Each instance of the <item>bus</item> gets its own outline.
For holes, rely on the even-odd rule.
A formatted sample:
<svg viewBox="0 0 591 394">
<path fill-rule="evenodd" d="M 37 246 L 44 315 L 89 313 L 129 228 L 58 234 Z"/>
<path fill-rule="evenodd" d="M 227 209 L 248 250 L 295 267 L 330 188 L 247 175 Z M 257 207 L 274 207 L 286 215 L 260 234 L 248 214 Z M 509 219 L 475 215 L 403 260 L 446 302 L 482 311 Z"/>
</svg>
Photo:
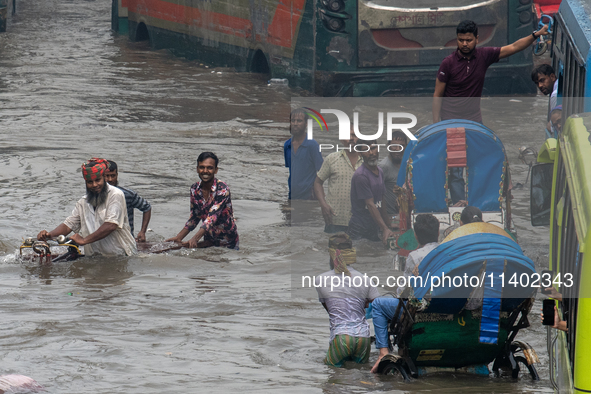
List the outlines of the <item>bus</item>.
<svg viewBox="0 0 591 394">
<path fill-rule="evenodd" d="M 591 254 L 585 248 L 591 244 L 591 74 L 589 64 L 591 57 L 591 4 L 586 0 L 563 0 L 555 17 L 553 43 L 551 51 L 553 65 L 558 75 L 558 89 L 563 105 L 563 127 L 557 138 L 547 139 L 538 156 L 538 163 L 532 168 L 530 209 L 532 226 L 546 225 L 550 227 L 549 264 L 554 286 L 562 296 L 562 300 L 556 303 L 561 319 L 567 322 L 568 332 L 548 328 L 547 340 L 550 370 L 550 380 L 555 391 L 562 393 L 591 393 L 591 278 Z"/>
<path fill-rule="evenodd" d="M 563 97 L 562 102 L 563 110 L 561 119 L 566 119 L 572 114 L 591 111 L 591 77 L 589 73 L 589 64 L 591 60 L 591 3 L 586 0 L 563 0 L 555 17 L 551 51 L 552 64 L 559 82 L 558 89 L 559 96 Z"/>
<path fill-rule="evenodd" d="M 372 96 L 433 94 L 436 73 L 443 58 L 456 49 L 456 25 L 464 19 L 474 20 L 479 25 L 479 46 L 504 46 L 530 34 L 536 26 L 532 0 L 241 0 L 168 0 L 112 0 L 112 29 L 134 41 L 148 40 L 153 49 L 166 48 L 189 59 L 197 59 L 217 67 L 233 67 L 238 71 L 261 72 L 276 78 L 287 78 L 291 86 L 298 86 L 321 96 Z M 529 78 L 533 65 L 531 51 L 524 51 L 500 61 L 489 68 L 484 88 L 484 95 L 534 94 L 536 88 Z"/>
<path fill-rule="evenodd" d="M 591 245 L 591 113 L 570 116 L 566 122 L 558 140 L 552 138 L 547 140 L 538 157 L 538 164 L 532 168 L 531 199 L 531 220 L 533 226 L 550 225 L 550 241 L 549 266 L 553 283 L 557 291 L 562 294 L 562 301 L 556 304 L 562 320 L 567 322 L 568 332 L 548 328 L 548 352 L 550 359 L 550 381 L 557 392 L 576 392 L 587 393 L 591 392 L 591 293 L 591 253 L 586 253 L 586 245 Z"/>
</svg>

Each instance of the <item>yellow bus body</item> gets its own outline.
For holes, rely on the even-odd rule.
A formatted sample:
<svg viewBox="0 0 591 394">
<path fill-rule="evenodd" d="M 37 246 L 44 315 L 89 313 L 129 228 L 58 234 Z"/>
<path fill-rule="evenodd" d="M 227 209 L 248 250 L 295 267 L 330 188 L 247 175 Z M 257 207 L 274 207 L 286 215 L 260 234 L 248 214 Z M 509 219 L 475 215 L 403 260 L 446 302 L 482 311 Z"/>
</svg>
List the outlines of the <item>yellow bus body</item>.
<svg viewBox="0 0 591 394">
<path fill-rule="evenodd" d="M 558 141 L 554 139 L 547 140 L 538 156 L 538 162 L 547 163 L 554 163 L 550 220 L 550 269 L 562 279 L 567 272 L 572 272 L 575 266 L 574 285 L 571 290 L 556 285 L 558 291 L 562 292 L 564 297 L 570 299 L 570 318 L 567 323 L 574 323 L 575 330 L 568 333 L 551 329 L 549 337 L 549 344 L 551 381 L 558 392 L 591 393 L 591 254 L 585 253 L 586 245 L 591 245 L 591 112 L 572 116 L 566 122 Z M 576 242 L 578 254 L 567 250 L 568 242 Z M 565 312 L 563 303 L 558 303 L 559 311 L 561 315 Z M 576 235 L 576 240 L 571 238 Z"/>
</svg>

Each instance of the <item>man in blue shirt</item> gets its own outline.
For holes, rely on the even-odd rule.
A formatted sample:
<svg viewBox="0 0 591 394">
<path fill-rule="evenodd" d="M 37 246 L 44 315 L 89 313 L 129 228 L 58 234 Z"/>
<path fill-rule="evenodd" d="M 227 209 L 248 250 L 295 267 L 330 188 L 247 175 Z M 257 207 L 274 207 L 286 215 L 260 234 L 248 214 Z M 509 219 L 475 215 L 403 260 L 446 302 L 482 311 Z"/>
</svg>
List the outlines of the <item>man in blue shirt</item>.
<svg viewBox="0 0 591 394">
<path fill-rule="evenodd" d="M 289 199 L 297 199 L 308 200 L 314 198 L 313 187 L 317 172 L 321 168 L 323 161 L 320 151 L 319 144 L 313 139 L 308 140 L 306 134 L 306 129 L 308 117 L 307 113 L 302 109 L 296 109 L 290 113 L 290 132 L 293 137 L 286 141 L 284 145 L 284 150 L 285 166 L 289 168 L 290 174 L 288 179 L 289 191 Z"/>
<path fill-rule="evenodd" d="M 104 174 L 105 179 L 109 184 L 118 188 L 124 193 L 126 202 L 128 218 L 132 236 L 134 233 L 134 207 L 142 212 L 143 212 L 142 225 L 141 229 L 138 233 L 136 240 L 139 242 L 145 242 L 146 240 L 145 236 L 151 216 L 151 205 L 134 191 L 122 187 L 118 185 L 118 168 L 116 163 L 108 160 L 109 166 Z"/>
</svg>

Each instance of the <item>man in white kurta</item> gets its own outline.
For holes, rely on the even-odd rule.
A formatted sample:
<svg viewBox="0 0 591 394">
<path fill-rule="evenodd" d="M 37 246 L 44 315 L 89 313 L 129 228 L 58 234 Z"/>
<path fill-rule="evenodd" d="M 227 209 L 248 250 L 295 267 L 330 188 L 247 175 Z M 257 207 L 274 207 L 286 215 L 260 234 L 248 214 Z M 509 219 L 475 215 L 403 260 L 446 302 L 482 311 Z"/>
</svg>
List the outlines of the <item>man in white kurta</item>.
<svg viewBox="0 0 591 394">
<path fill-rule="evenodd" d="M 77 202 L 76 206 L 69 217 L 51 232 L 43 230 L 38 234 L 37 239 L 44 240 L 76 232 L 69 238 L 79 245 L 84 246 L 85 255 L 99 254 L 110 255 L 130 255 L 136 253 L 137 248 L 129 226 L 125 197 L 122 191 L 110 185 L 105 181 L 104 174 L 106 167 L 106 160 L 94 158 L 81 167 L 86 184 L 87 194 Z"/>
<path fill-rule="evenodd" d="M 86 201 L 86 195 L 78 201 L 71 215 L 63 223 L 74 232 L 78 233 L 84 238 L 97 231 L 103 223 L 113 223 L 117 225 L 117 228 L 104 238 L 84 246 L 85 255 L 102 254 L 130 255 L 136 253 L 136 244 L 130 229 L 126 207 L 125 196 L 121 190 L 106 183 L 108 190 L 108 195 L 106 203 L 99 206 L 95 209 Z"/>
</svg>

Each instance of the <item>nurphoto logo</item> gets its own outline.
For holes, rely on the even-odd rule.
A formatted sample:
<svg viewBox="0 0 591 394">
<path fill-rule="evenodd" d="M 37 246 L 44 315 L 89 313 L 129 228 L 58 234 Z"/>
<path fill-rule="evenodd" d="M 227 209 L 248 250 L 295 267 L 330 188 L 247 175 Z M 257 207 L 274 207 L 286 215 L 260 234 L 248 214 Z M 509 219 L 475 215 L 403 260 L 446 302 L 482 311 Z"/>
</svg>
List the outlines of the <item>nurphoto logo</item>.
<svg viewBox="0 0 591 394">
<path fill-rule="evenodd" d="M 322 114 L 332 114 L 337 117 L 338 125 L 338 139 L 342 141 L 346 141 L 350 140 L 351 129 L 358 139 L 364 141 L 374 141 L 382 136 L 384 131 L 384 112 L 378 112 L 378 129 L 376 133 L 372 134 L 362 134 L 359 129 L 359 112 L 353 112 L 353 127 L 351 127 L 351 121 L 348 115 L 343 111 L 335 109 L 321 109 L 320 112 L 308 107 L 304 107 L 308 112 L 309 117 L 307 125 L 307 139 L 313 139 L 313 126 L 315 121 L 321 129 L 328 131 L 328 126 L 326 121 Z M 391 141 L 393 131 L 398 130 L 402 131 L 410 140 L 418 140 L 409 129 L 417 125 L 417 120 L 416 116 L 410 113 L 402 112 L 387 112 L 385 116 L 386 120 L 386 133 L 387 141 Z M 370 150 L 369 144 L 357 144 L 353 146 L 342 147 L 336 146 L 337 150 L 354 150 L 358 152 L 365 152 Z M 386 146 L 389 152 L 399 152 L 403 150 L 403 146 L 396 144 L 387 145 L 383 144 L 374 144 L 378 146 L 378 151 L 380 146 Z M 320 150 L 330 150 L 336 147 L 331 144 L 320 144 Z M 398 121 L 402 119 L 410 120 L 410 122 L 402 123 L 394 123 L 394 119 Z"/>
</svg>

